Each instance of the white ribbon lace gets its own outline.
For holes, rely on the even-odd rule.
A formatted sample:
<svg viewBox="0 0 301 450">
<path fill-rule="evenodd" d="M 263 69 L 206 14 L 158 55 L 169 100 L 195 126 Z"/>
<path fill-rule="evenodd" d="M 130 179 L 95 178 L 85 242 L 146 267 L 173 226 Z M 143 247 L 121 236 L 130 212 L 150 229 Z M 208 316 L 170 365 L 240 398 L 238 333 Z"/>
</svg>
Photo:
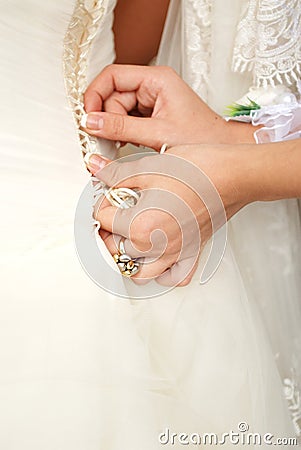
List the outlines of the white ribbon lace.
<svg viewBox="0 0 301 450">
<path fill-rule="evenodd" d="M 234 48 L 233 65 L 233 70 L 241 72 L 247 71 L 253 71 L 253 79 L 255 87 L 272 85 L 273 86 L 278 83 L 291 85 L 300 78 L 301 72 L 301 4 L 300 0 L 249 0 L 247 12 L 239 24 Z"/>
<path fill-rule="evenodd" d="M 97 145 L 97 140 L 82 130 L 80 123 L 82 118 L 85 113 L 84 107 L 83 96 L 87 86 L 87 80 L 86 76 L 89 54 L 93 40 L 97 33 L 101 22 L 105 15 L 105 0 L 77 0 L 75 6 L 64 40 L 63 62 L 64 78 L 67 95 L 75 122 L 79 139 L 81 149 L 84 155 L 88 152 L 96 151 Z"/>
<path fill-rule="evenodd" d="M 233 54 L 232 69 L 235 73 L 249 71 L 253 73 L 253 82 L 256 87 L 274 86 L 278 84 L 293 85 L 301 76 L 301 0 L 248 0 L 246 9 L 241 20 L 238 25 Z M 185 46 L 188 50 L 190 62 L 190 71 L 185 72 L 185 79 L 201 97 L 206 98 L 206 87 L 208 83 L 210 71 L 210 49 L 212 14 L 214 0 L 184 0 L 184 30 Z M 246 3 L 242 2 L 242 6 Z"/>
</svg>

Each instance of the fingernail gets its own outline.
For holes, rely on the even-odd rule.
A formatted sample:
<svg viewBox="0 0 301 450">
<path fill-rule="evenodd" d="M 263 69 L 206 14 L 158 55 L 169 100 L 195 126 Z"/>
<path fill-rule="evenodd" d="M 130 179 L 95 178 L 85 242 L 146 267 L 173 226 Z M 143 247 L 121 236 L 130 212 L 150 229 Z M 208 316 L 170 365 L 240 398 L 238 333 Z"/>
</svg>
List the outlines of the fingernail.
<svg viewBox="0 0 301 450">
<path fill-rule="evenodd" d="M 111 161 L 106 158 L 105 159 L 102 155 L 95 153 L 86 153 L 85 157 L 84 155 L 84 160 L 89 169 L 93 172 L 100 170 L 106 166 L 108 161 Z"/>
<path fill-rule="evenodd" d="M 101 130 L 103 127 L 103 122 L 104 124 L 103 118 L 99 117 L 99 114 L 97 113 L 91 113 L 87 114 L 83 114 L 82 119 L 81 117 L 80 125 L 85 128 L 88 128 L 92 130 Z"/>
</svg>

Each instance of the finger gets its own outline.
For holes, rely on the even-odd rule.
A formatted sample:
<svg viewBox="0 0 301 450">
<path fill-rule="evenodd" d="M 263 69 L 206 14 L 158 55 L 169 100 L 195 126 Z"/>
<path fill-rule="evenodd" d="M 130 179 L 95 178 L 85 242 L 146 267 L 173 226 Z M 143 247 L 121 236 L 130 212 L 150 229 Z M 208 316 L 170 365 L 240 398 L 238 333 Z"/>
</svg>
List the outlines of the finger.
<svg viewBox="0 0 301 450">
<path fill-rule="evenodd" d="M 104 102 L 103 109 L 105 112 L 119 114 L 126 115 L 136 107 L 137 101 L 136 94 L 133 92 L 115 92 Z"/>
<path fill-rule="evenodd" d="M 113 161 L 109 160 L 101 155 L 96 153 L 90 153 L 85 156 L 85 161 L 90 172 L 97 178 L 103 182 L 108 186 L 113 187 L 138 188 L 142 189 L 147 187 L 148 179 L 144 176 L 146 175 L 147 159 L 149 157 L 153 158 L 161 156 L 154 153 L 152 154 L 148 153 L 148 156 L 144 156 L 144 157 L 133 161 L 121 162 L 117 160 Z"/>
<path fill-rule="evenodd" d="M 100 233 L 103 240 L 105 244 L 112 256 L 116 253 L 118 253 L 119 240 L 123 237 L 118 235 L 113 235 L 110 233 L 102 230 Z M 150 280 L 139 280 L 135 279 L 137 280 L 132 280 L 138 285 L 143 285 L 147 284 Z M 134 252 L 130 254 L 134 256 Z"/>
<path fill-rule="evenodd" d="M 137 178 L 130 176 L 134 173 L 138 175 L 135 162 L 126 163 L 122 163 L 115 161 L 110 160 L 102 155 L 98 153 L 86 153 L 84 160 L 88 169 L 91 173 L 93 175 L 104 183 L 108 186 L 113 187 L 121 187 L 119 186 L 130 188 L 136 187 L 140 184 Z M 103 197 L 101 201 L 101 206 L 108 206 L 109 202 Z"/>
<path fill-rule="evenodd" d="M 168 270 L 156 278 L 157 283 L 163 286 L 185 286 L 189 284 L 196 270 L 197 266 L 197 261 L 195 257 L 184 259 L 177 262 Z"/>
<path fill-rule="evenodd" d="M 84 98 L 85 110 L 88 112 L 102 110 L 103 103 L 114 91 L 125 92 L 136 92 L 144 82 L 146 86 L 151 85 L 154 96 L 156 96 L 156 92 L 160 89 L 160 84 L 161 72 L 154 67 L 127 65 L 110 65 L 101 72 L 89 86 L 85 93 Z M 151 81 L 154 77 L 155 74 L 157 82 L 155 86 Z"/>
<path fill-rule="evenodd" d="M 101 223 L 101 228 L 103 230 L 129 238 L 130 236 L 131 220 L 132 222 L 133 214 L 131 208 L 127 209 L 118 208 L 111 206 L 101 209 L 96 209 L 94 212 L 95 219 Z"/>
<path fill-rule="evenodd" d="M 147 146 L 156 150 L 159 150 L 165 141 L 167 136 L 173 135 L 174 130 L 170 123 L 155 117 L 138 117 L 120 114 L 116 114 L 107 112 L 93 112 L 83 116 L 81 124 L 87 131 L 90 134 L 98 137 L 116 141 L 120 141 L 129 142 L 135 144 Z"/>
<path fill-rule="evenodd" d="M 103 101 L 101 95 L 95 90 L 92 88 L 85 92 L 84 97 L 84 107 L 86 112 L 88 113 L 94 111 L 102 111 L 103 105 Z"/>
<path fill-rule="evenodd" d="M 143 285 L 154 279 L 160 284 L 167 287 L 180 286 L 185 286 L 190 283 L 197 268 L 197 261 L 193 258 L 182 260 L 174 264 L 165 256 L 156 260 L 145 257 L 141 260 L 139 272 L 131 278 L 135 283 Z M 118 252 L 119 243 L 121 236 L 110 234 L 104 238 L 105 243 L 112 256 Z M 127 238 L 124 242 L 126 253 L 133 258 L 141 258 L 141 252 L 138 251 L 133 247 Z"/>
<path fill-rule="evenodd" d="M 133 281 L 148 282 L 159 277 L 169 269 L 171 263 L 167 257 L 164 256 L 155 261 L 151 259 L 145 258 L 141 264 L 139 272 L 132 277 Z"/>
<path fill-rule="evenodd" d="M 161 275 L 172 264 L 170 260 L 165 256 L 157 259 L 145 257 L 146 252 L 141 252 L 134 247 L 129 239 L 125 239 L 124 244 L 126 254 L 133 258 L 141 258 L 140 263 L 140 267 L 139 272 L 135 275 L 130 278 L 134 281 L 137 281 L 139 284 L 147 282 L 152 280 Z M 104 239 L 104 241 L 108 249 L 112 256 L 118 252 L 119 244 L 121 236 L 115 234 L 111 234 Z"/>
<path fill-rule="evenodd" d="M 120 240 L 124 237 L 115 233 L 109 233 L 108 235 L 104 237 L 104 240 L 108 249 L 112 255 L 117 254 L 119 250 L 119 246 Z M 147 258 L 148 256 L 148 252 L 141 251 L 136 248 L 129 239 L 124 239 L 123 245 L 124 244 L 125 253 L 131 256 L 131 258 Z M 148 258 L 150 262 L 154 262 L 157 260 L 154 258 Z"/>
<path fill-rule="evenodd" d="M 158 240 L 157 242 L 153 242 L 153 233 L 148 237 L 144 237 L 142 241 L 141 236 L 136 236 L 133 232 L 134 221 L 137 220 L 141 222 L 141 218 L 133 208 L 126 209 L 122 209 L 111 206 L 95 212 L 95 219 L 101 223 L 101 229 L 112 234 L 117 234 L 126 238 L 127 248 L 132 256 L 133 252 L 136 257 L 142 257 L 153 258 L 152 261 L 156 261 L 156 259 L 163 255 L 166 248 L 166 244 L 165 239 L 163 243 Z M 113 245 L 116 245 L 115 240 Z"/>
<path fill-rule="evenodd" d="M 105 241 L 111 234 L 111 233 L 105 230 L 100 229 L 99 232 L 100 237 Z"/>
<path fill-rule="evenodd" d="M 100 194 L 95 196 L 96 201 L 94 205 L 94 211 L 99 211 L 97 210 L 103 209 L 107 207 L 112 206 L 112 205 L 108 199 L 102 193 Z M 95 217 L 95 214 L 94 215 Z"/>
<path fill-rule="evenodd" d="M 84 157 L 84 161 L 88 169 L 92 175 L 96 176 L 96 173 L 112 162 L 113 161 L 109 159 L 98 153 L 88 152 L 87 152 Z M 93 181 L 93 185 L 96 185 L 98 182 L 94 180 Z"/>
</svg>

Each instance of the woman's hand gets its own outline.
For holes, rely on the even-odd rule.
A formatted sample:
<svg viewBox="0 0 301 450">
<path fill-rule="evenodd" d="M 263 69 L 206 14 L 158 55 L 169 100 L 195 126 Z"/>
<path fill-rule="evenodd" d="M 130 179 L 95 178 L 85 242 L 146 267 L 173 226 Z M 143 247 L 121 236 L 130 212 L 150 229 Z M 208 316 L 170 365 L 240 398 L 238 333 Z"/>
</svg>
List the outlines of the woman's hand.
<svg viewBox="0 0 301 450">
<path fill-rule="evenodd" d="M 90 134 L 116 141 L 129 142 L 147 146 L 159 150 L 164 142 L 170 146 L 197 143 L 241 143 L 254 142 L 253 136 L 254 128 L 249 124 L 236 123 L 232 122 L 228 123 L 207 106 L 198 96 L 177 74 L 174 70 L 168 67 L 151 67 L 141 66 L 111 65 L 104 69 L 89 86 L 85 94 L 85 108 L 89 116 L 84 117 L 83 125 Z"/>
<path fill-rule="evenodd" d="M 132 279 L 143 281 L 156 278 L 159 283 L 172 286 L 177 285 L 185 285 L 190 282 L 196 267 L 201 251 L 214 232 L 247 203 L 253 200 L 249 187 L 248 176 L 249 169 L 247 152 L 240 148 L 240 154 L 231 146 L 190 145 L 171 148 L 163 155 L 154 154 L 137 160 L 123 163 L 108 161 L 93 153 L 87 166 L 94 175 L 111 187 L 124 187 L 139 189 L 141 196 L 135 207 L 127 209 L 121 209 L 110 206 L 106 199 L 95 211 L 96 218 L 101 224 L 101 235 L 112 255 L 117 253 L 118 243 L 121 237 L 125 237 L 125 251 L 133 258 L 144 258 L 141 270 Z M 253 145 L 248 147 L 256 149 Z"/>
<path fill-rule="evenodd" d="M 126 210 L 113 207 L 105 200 L 96 211 L 96 217 L 101 223 L 101 234 L 112 255 L 116 252 L 120 237 L 126 237 L 125 248 L 131 257 L 144 257 L 145 261 L 140 272 L 134 278 L 145 281 L 154 278 L 165 285 L 185 285 L 192 279 L 201 250 L 214 232 L 242 208 L 246 205 L 255 201 L 267 201 L 301 197 L 301 139 L 274 144 L 250 145 L 195 145 L 174 147 L 168 150 L 167 154 L 146 156 L 138 160 L 124 163 L 116 162 L 112 163 L 95 154 L 91 155 L 88 165 L 90 171 L 109 186 L 119 186 L 139 189 L 142 194 L 136 206 Z M 117 242 L 112 233 L 118 234 Z"/>
</svg>

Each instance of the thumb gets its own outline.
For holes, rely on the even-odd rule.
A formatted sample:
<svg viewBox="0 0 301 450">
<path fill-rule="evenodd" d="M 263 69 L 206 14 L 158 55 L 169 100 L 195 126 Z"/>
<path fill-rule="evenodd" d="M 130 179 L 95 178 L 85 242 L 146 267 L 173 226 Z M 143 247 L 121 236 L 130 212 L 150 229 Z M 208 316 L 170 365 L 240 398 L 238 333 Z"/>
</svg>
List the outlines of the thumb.
<svg viewBox="0 0 301 450">
<path fill-rule="evenodd" d="M 140 175 L 145 173 L 145 168 L 143 168 L 144 157 L 137 160 L 126 162 L 119 162 L 118 160 L 112 161 L 105 158 L 101 155 L 96 153 L 87 153 L 85 157 L 85 161 L 90 172 L 97 178 L 110 187 L 122 187 L 126 188 L 143 187 L 145 183 L 141 179 Z M 156 156 L 160 156 L 155 154 L 154 154 Z"/>
<path fill-rule="evenodd" d="M 116 141 L 129 142 L 150 147 L 156 150 L 159 150 L 164 142 L 163 136 L 167 134 L 164 130 L 166 127 L 162 119 L 154 118 L 144 118 L 112 113 L 100 112 L 94 112 L 83 116 L 81 124 L 91 134 L 103 138 Z"/>
</svg>

